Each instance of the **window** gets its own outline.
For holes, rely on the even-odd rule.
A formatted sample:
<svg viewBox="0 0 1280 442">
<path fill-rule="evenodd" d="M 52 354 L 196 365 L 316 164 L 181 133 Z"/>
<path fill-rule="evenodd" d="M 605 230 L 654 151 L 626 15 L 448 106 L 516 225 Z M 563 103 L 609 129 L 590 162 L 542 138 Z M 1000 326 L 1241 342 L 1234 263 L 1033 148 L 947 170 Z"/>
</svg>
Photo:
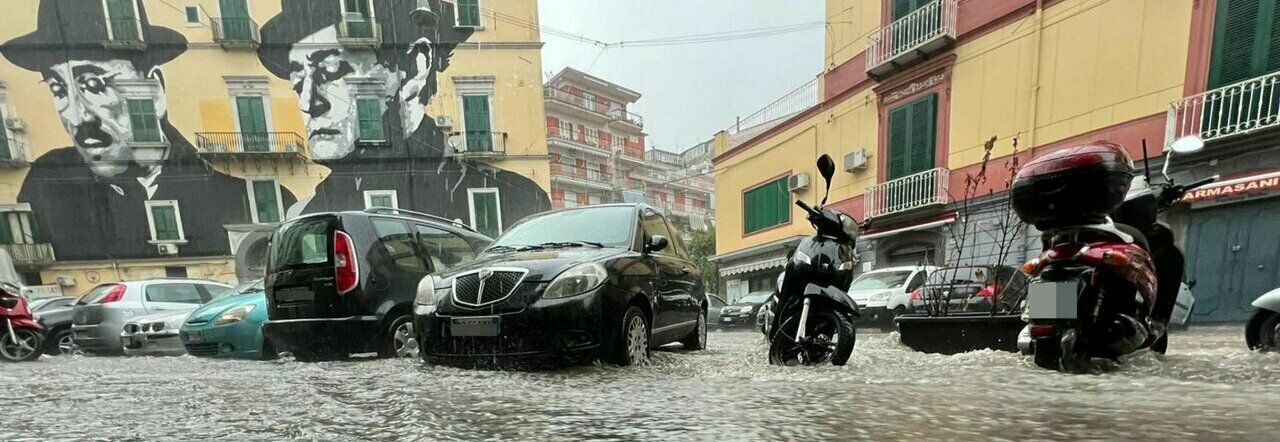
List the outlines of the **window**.
<svg viewBox="0 0 1280 442">
<path fill-rule="evenodd" d="M 380 207 L 398 208 L 398 199 L 396 190 L 373 190 L 364 192 L 365 208 Z"/>
<path fill-rule="evenodd" d="M 491 117 L 489 105 L 490 96 L 486 95 L 466 95 L 462 96 L 466 145 L 468 151 L 476 151 L 487 152 L 493 150 L 493 139 L 491 133 Z"/>
<path fill-rule="evenodd" d="M 178 202 L 173 200 L 146 201 L 146 207 L 148 211 L 148 219 L 153 241 L 184 241 L 184 237 Z"/>
<path fill-rule="evenodd" d="M 668 238 L 670 242 L 670 246 L 674 252 L 673 253 L 683 259 L 690 259 L 682 239 L 678 236 L 678 229 L 676 229 L 669 219 L 665 220 L 668 231 L 673 235 Z"/>
<path fill-rule="evenodd" d="M 927 277 L 927 271 L 921 270 L 915 273 L 905 290 L 909 292 L 913 291 L 919 288 L 924 284 Z"/>
<path fill-rule="evenodd" d="M 1243 0 L 1218 0 L 1214 31 L 1208 88 L 1215 88 L 1280 70 L 1280 7 L 1273 1 Z"/>
<path fill-rule="evenodd" d="M 480 13 L 479 0 L 457 0 L 457 26 L 462 27 L 479 27 L 482 25 L 480 17 Z"/>
<path fill-rule="evenodd" d="M 110 33 L 109 35 L 112 40 L 123 41 L 136 41 L 140 40 L 140 35 L 139 24 L 135 7 L 135 0 L 104 0 L 106 8 L 106 16 Z"/>
<path fill-rule="evenodd" d="M 248 187 L 248 195 L 251 205 L 251 215 L 253 223 L 276 223 L 281 221 L 283 211 L 278 182 L 273 178 L 251 178 L 246 180 Z"/>
<path fill-rule="evenodd" d="M 588 109 L 596 109 L 596 98 L 592 93 L 583 92 L 582 96 L 584 101 L 584 106 Z M 590 129 L 588 133 L 590 134 Z"/>
<path fill-rule="evenodd" d="M 404 222 L 398 220 L 385 218 L 373 218 L 371 221 L 375 231 L 379 237 L 382 248 L 386 251 L 392 263 L 401 270 L 407 272 L 411 275 L 426 275 L 428 271 L 425 262 L 419 257 L 415 247 L 415 239 L 408 229 Z"/>
<path fill-rule="evenodd" d="M 127 108 L 133 133 L 132 141 L 139 142 L 161 142 L 162 138 L 153 101 L 149 99 L 127 99 Z"/>
<path fill-rule="evenodd" d="M 236 96 L 235 101 L 238 127 L 244 152 L 267 152 L 271 150 L 267 115 L 262 96 Z"/>
<path fill-rule="evenodd" d="M 664 219 L 655 212 L 651 210 L 646 209 L 641 218 L 641 226 L 644 232 L 644 239 L 647 243 L 654 236 L 660 235 L 668 239 L 669 247 L 659 252 L 675 255 L 674 244 L 675 240 L 671 234 Z"/>
<path fill-rule="evenodd" d="M 602 199 L 600 195 L 590 195 L 589 198 L 589 203 L 593 205 L 601 204 L 602 203 Z"/>
<path fill-rule="evenodd" d="M 179 303 L 192 304 L 203 304 L 205 301 L 201 295 L 195 284 L 185 283 L 169 283 L 167 284 L 153 284 L 146 287 L 145 292 L 146 301 L 151 302 Z"/>
<path fill-rule="evenodd" d="M 30 212 L 22 210 L 11 210 L 9 211 L 0 211 L 0 244 L 30 244 L 36 242 L 32 224 L 30 220 Z"/>
<path fill-rule="evenodd" d="M 358 140 L 369 142 L 385 140 L 383 129 L 383 117 L 382 100 L 376 97 L 358 97 L 357 102 L 358 136 Z"/>
<path fill-rule="evenodd" d="M 346 30 L 345 37 L 352 38 L 373 38 L 373 24 L 371 10 L 369 6 L 369 0 L 342 0 L 343 10 L 343 24 Z"/>
<path fill-rule="evenodd" d="M 289 222 L 279 228 L 270 244 L 272 250 L 270 259 L 273 270 L 304 265 L 325 264 L 329 262 L 329 240 L 333 235 L 329 230 L 330 217 L 311 217 Z"/>
<path fill-rule="evenodd" d="M 187 267 L 183 266 L 166 266 L 164 268 L 166 276 L 172 278 L 184 278 L 188 277 Z"/>
<path fill-rule="evenodd" d="M 253 39 L 253 28 L 246 2 L 246 0 L 219 0 L 223 35 L 227 40 L 237 40 L 244 41 Z"/>
<path fill-rule="evenodd" d="M 743 195 L 743 207 L 744 233 L 751 233 L 790 222 L 790 210 L 791 204 L 788 186 L 788 175 L 746 191 Z"/>
<path fill-rule="evenodd" d="M 195 6 L 186 6 L 184 10 L 186 22 L 189 25 L 200 25 L 199 12 L 199 7 Z"/>
<path fill-rule="evenodd" d="M 12 159 L 14 158 L 7 133 L 7 127 L 3 125 L 4 120 L 3 109 L 4 105 L 0 102 L 0 159 Z"/>
<path fill-rule="evenodd" d="M 887 179 L 891 180 L 927 170 L 935 167 L 937 94 L 930 95 L 899 107 L 890 111 L 888 129 Z"/>
<path fill-rule="evenodd" d="M 470 208 L 471 226 L 481 233 L 492 238 L 499 236 L 502 231 L 501 208 L 498 188 L 477 188 L 468 190 Z"/>
<path fill-rule="evenodd" d="M 577 196 L 578 198 L 577 192 L 568 191 L 564 191 L 563 201 L 564 203 L 564 207 L 567 208 L 578 207 Z"/>
<path fill-rule="evenodd" d="M 900 19 L 931 2 L 936 1 L 937 0 L 893 0 L 892 5 L 892 20 L 896 21 Z"/>
<path fill-rule="evenodd" d="M 449 232 L 425 225 L 415 225 L 417 231 L 419 248 L 423 253 L 425 258 L 431 262 L 433 271 L 438 272 L 447 270 L 475 259 L 475 252 L 467 241 L 459 236 Z"/>
</svg>

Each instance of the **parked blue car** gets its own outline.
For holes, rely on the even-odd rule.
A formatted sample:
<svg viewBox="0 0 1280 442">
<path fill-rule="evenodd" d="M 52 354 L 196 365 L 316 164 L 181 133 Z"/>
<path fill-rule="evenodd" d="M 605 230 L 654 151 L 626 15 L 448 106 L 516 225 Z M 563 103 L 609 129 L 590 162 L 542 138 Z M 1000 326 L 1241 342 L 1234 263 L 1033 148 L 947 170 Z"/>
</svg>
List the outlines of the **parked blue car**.
<svg viewBox="0 0 1280 442">
<path fill-rule="evenodd" d="M 192 312 L 180 330 L 180 338 L 189 354 L 200 357 L 255 359 L 274 359 L 278 354 L 262 336 L 262 323 L 267 320 L 266 300 L 263 282 L 259 280 L 242 286 L 227 296 L 216 298 L 209 303 Z"/>
</svg>

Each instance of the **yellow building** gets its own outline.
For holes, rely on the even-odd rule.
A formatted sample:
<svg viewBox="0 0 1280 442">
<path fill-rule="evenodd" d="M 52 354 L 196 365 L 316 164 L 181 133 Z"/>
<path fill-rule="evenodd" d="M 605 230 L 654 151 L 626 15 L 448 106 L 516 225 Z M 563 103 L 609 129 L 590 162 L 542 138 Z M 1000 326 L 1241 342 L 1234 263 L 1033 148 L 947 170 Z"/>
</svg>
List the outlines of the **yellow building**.
<svg viewBox="0 0 1280 442">
<path fill-rule="evenodd" d="M 169 275 L 232 281 L 262 276 L 268 236 L 276 224 L 303 213 L 387 207 L 425 212 L 460 220 L 491 236 L 524 216 L 550 208 L 550 181 L 541 90 L 541 60 L 536 1 L 424 0 L 418 2 L 371 0 L 198 0 L 179 2 L 144 0 L 13 0 L 10 16 L 0 24 L 0 114 L 6 123 L 0 139 L 0 246 L 13 255 L 28 283 L 71 294 L 83 293 L 100 283 Z"/>
<path fill-rule="evenodd" d="M 863 270 L 899 265 L 997 262 L 993 245 L 983 232 L 999 226 L 994 217 L 1007 185 L 1015 141 L 1022 160 L 1062 147 L 1101 139 L 1120 143 L 1139 159 L 1145 139 L 1156 166 L 1172 138 L 1204 129 L 1210 152 L 1224 164 L 1238 162 L 1230 149 L 1220 147 L 1221 127 L 1240 119 L 1186 123 L 1180 103 L 1207 90 L 1211 101 L 1217 88 L 1280 70 L 1280 47 L 1265 45 L 1280 27 L 1247 18 L 1272 15 L 1275 2 L 1231 2 L 1227 0 L 933 0 L 828 0 L 825 69 L 819 78 L 812 107 L 750 130 L 735 128 L 717 135 L 717 257 L 728 298 L 747 291 L 769 289 L 791 247 L 812 230 L 791 205 L 797 199 L 815 202 L 823 189 L 813 161 L 824 152 L 835 158 L 838 166 L 831 195 L 832 204 L 859 219 L 875 218 L 874 226 L 858 243 Z M 1228 175 L 1280 167 L 1274 149 L 1270 155 L 1253 155 L 1249 168 L 1225 169 L 1218 165 L 1186 168 L 1187 176 Z M 1017 263 L 1040 247 L 1032 230 L 1013 242 L 1004 263 Z M 994 137 L 983 184 L 966 192 L 966 178 L 982 175 L 986 141 Z M 1188 259 L 1188 279 L 1220 271 L 1221 264 L 1195 263 Z M 967 222 L 971 238 L 961 251 L 952 243 L 952 228 Z M 1181 210 L 1171 221 L 1195 229 L 1197 212 Z M 1249 112 L 1266 126 L 1277 120 L 1274 107 Z M 967 199 L 970 213 L 959 213 Z M 1187 247 L 1198 240 L 1191 231 Z M 1269 282 L 1279 283 L 1272 269 Z"/>
</svg>

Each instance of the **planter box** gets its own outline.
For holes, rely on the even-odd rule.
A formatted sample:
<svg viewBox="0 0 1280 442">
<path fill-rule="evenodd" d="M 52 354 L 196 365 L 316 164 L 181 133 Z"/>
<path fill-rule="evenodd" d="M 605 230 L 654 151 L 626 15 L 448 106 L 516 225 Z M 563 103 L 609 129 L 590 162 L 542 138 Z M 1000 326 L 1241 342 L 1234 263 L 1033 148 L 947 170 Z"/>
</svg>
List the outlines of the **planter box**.
<svg viewBox="0 0 1280 442">
<path fill-rule="evenodd" d="M 1017 352 L 1017 337 L 1026 324 L 1017 314 L 1009 314 L 992 316 L 988 313 L 954 313 L 948 316 L 903 315 L 895 318 L 902 343 L 917 351 L 928 353 L 954 354 L 983 349 Z"/>
</svg>

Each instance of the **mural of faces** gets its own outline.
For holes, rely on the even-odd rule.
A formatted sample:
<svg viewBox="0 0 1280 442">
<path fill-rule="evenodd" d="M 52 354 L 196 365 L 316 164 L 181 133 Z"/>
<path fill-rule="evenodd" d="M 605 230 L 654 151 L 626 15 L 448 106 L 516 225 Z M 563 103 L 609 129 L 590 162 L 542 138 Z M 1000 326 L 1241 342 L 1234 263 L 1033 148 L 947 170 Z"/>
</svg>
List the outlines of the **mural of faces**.
<svg viewBox="0 0 1280 442">
<path fill-rule="evenodd" d="M 118 84 L 126 80 L 144 80 L 143 75 L 135 69 L 131 62 L 123 60 L 93 61 L 72 60 L 52 66 L 43 74 L 62 124 L 72 138 L 74 145 L 94 173 L 102 177 L 113 177 L 126 170 L 134 159 L 133 153 L 127 142 L 133 138 L 133 129 L 131 124 L 125 95 Z M 151 97 L 158 117 L 165 116 L 167 104 L 163 93 Z"/>
</svg>

